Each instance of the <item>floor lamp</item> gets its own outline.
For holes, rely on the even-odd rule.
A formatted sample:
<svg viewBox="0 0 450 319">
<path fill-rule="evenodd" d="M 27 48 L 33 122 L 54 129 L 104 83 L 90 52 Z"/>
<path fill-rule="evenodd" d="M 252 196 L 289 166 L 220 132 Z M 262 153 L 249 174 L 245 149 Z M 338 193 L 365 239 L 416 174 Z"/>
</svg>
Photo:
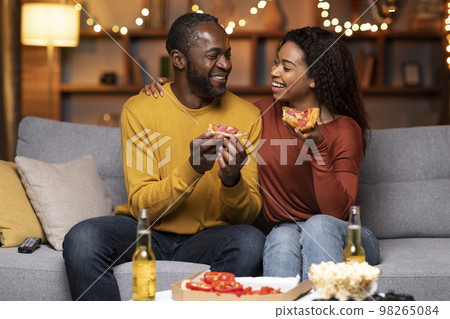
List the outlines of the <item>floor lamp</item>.
<svg viewBox="0 0 450 319">
<path fill-rule="evenodd" d="M 22 5 L 21 28 L 21 41 L 24 45 L 47 46 L 48 85 L 48 109 L 49 117 L 52 118 L 53 108 L 53 79 L 54 51 L 54 46 L 63 47 L 74 47 L 78 45 L 79 35 L 80 13 L 75 8 L 73 4 L 47 3 L 26 3 Z"/>
</svg>

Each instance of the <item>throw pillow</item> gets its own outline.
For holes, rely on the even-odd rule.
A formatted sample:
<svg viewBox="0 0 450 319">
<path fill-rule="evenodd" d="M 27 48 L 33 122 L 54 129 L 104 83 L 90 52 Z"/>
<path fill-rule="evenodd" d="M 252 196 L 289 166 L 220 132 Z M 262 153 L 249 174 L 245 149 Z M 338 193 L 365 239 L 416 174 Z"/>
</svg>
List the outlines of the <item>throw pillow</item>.
<svg viewBox="0 0 450 319">
<path fill-rule="evenodd" d="M 44 232 L 38 219 L 28 199 L 24 188 L 20 179 L 16 164 L 12 162 L 0 161 L 0 244 L 4 247 L 14 247 L 18 246 L 28 237 L 38 237 L 42 239 L 43 243 L 47 242 Z"/>
<path fill-rule="evenodd" d="M 57 250 L 62 250 L 62 243 L 67 232 L 77 223 L 89 218 L 104 216 L 112 214 L 113 205 L 99 177 L 97 167 L 92 156 L 91 155 L 65 163 L 51 164 L 19 156 L 15 158 L 22 181 L 32 205 L 41 223 L 49 243 Z"/>
</svg>

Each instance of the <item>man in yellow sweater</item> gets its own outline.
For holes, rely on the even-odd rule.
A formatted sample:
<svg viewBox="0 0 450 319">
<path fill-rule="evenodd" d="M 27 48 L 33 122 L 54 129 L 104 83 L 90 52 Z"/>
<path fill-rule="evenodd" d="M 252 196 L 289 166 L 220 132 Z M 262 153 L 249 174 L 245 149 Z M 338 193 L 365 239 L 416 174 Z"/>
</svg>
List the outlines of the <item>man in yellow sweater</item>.
<svg viewBox="0 0 450 319">
<path fill-rule="evenodd" d="M 189 13 L 179 17 L 170 28 L 166 44 L 175 72 L 175 82 L 164 85 L 164 98 L 148 99 L 145 93 L 132 97 L 124 105 L 121 116 L 121 125 L 124 173 L 129 202 L 116 208 L 116 215 L 88 220 L 76 225 L 67 235 L 64 244 L 64 257 L 73 299 L 92 300 L 121 300 L 115 277 L 110 269 L 104 273 L 113 262 L 119 263 L 131 260 L 136 233 L 136 219 L 140 208 L 148 208 L 152 225 L 152 245 L 157 259 L 205 263 L 211 265 L 211 270 L 232 272 L 239 276 L 255 276 L 261 273 L 262 255 L 265 237 L 259 230 L 250 225 L 261 211 L 261 198 L 259 194 L 256 159 L 248 155 L 243 143 L 234 136 L 226 137 L 206 131 L 210 124 L 218 123 L 230 125 L 248 133 L 248 145 L 257 146 L 261 131 L 261 124 L 257 108 L 226 90 L 227 78 L 231 70 L 231 49 L 227 35 L 214 17 L 206 14 Z"/>
</svg>

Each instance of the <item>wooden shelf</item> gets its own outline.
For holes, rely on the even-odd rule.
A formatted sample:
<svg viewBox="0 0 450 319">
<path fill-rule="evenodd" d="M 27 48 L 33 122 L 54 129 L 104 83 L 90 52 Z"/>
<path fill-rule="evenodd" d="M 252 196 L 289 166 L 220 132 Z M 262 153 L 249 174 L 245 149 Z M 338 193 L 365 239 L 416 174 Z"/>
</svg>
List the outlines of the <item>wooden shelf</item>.
<svg viewBox="0 0 450 319">
<path fill-rule="evenodd" d="M 169 30 L 138 30 L 130 31 L 125 35 L 107 30 L 108 34 L 104 31 L 96 32 L 90 29 L 88 30 L 80 30 L 80 37 L 91 37 L 96 38 L 107 37 L 111 36 L 115 38 L 155 38 L 166 38 Z M 231 34 L 230 38 L 281 38 L 285 35 L 287 31 L 278 31 L 269 30 L 265 31 L 238 31 Z"/>
<path fill-rule="evenodd" d="M 110 94 L 112 93 L 121 94 L 138 93 L 142 87 L 135 86 L 131 85 L 95 85 L 97 84 L 92 85 L 86 84 L 60 84 L 60 92 L 64 94 Z"/>
<path fill-rule="evenodd" d="M 442 32 L 430 30 L 431 31 L 379 31 L 375 33 L 371 32 L 355 32 L 349 37 L 344 35 L 340 37 L 343 40 L 350 40 L 377 39 L 381 38 L 392 39 L 418 40 L 429 39 L 442 39 Z M 99 32 L 96 32 L 91 29 L 80 30 L 80 37 L 106 37 L 110 36 L 122 38 L 128 37 L 135 38 L 166 38 L 169 30 L 131 30 L 125 35 L 107 30 L 108 34 L 103 31 Z M 261 38 L 283 38 L 288 30 L 277 30 L 279 31 L 268 30 L 246 31 L 243 30 L 234 32 L 229 36 L 232 38 L 254 38 L 252 37 Z"/>
<path fill-rule="evenodd" d="M 443 35 L 440 31 L 435 31 L 431 30 L 429 31 L 379 31 L 375 33 L 371 32 L 354 32 L 352 36 L 348 37 L 344 35 L 341 39 L 345 40 L 349 40 L 356 39 L 354 40 L 375 39 L 394 39 L 399 40 L 403 39 L 408 40 L 425 40 L 429 39 L 432 40 L 441 39 Z"/>
<path fill-rule="evenodd" d="M 441 93 L 440 90 L 434 87 L 379 87 L 373 86 L 375 87 L 370 87 L 362 90 L 364 95 L 438 95 Z"/>
<path fill-rule="evenodd" d="M 131 85 L 99 85 L 77 84 L 60 84 L 60 92 L 64 94 L 136 94 L 142 87 Z M 441 93 L 439 89 L 435 88 L 421 87 L 372 87 L 363 90 L 363 95 L 438 95 Z M 227 88 L 234 93 L 241 94 L 272 94 L 271 87 L 254 86 L 250 87 L 231 87 L 233 86 Z"/>
<path fill-rule="evenodd" d="M 63 94 L 137 94 L 142 87 L 133 85 L 99 85 L 77 84 L 60 84 L 60 92 Z M 271 87 L 260 87 L 256 86 L 254 87 L 229 87 L 228 89 L 234 93 L 243 94 L 271 94 Z"/>
<path fill-rule="evenodd" d="M 414 97 L 432 100 L 436 109 L 447 110 L 441 112 L 443 121 L 448 122 L 449 115 L 448 103 L 443 92 L 444 82 L 444 76 L 447 71 L 445 63 L 439 64 L 440 56 L 422 67 L 427 68 L 432 68 L 434 76 L 425 83 L 432 86 L 417 87 L 388 86 L 392 84 L 402 85 L 397 76 L 393 81 L 392 70 L 392 65 L 395 61 L 396 70 L 400 59 L 395 60 L 393 56 L 396 48 L 402 46 L 407 47 L 413 44 L 419 47 L 423 45 L 434 49 L 440 46 L 445 50 L 444 44 L 445 35 L 443 31 L 395 31 L 389 30 L 374 32 L 354 32 L 350 38 L 344 35 L 340 38 L 354 49 L 355 54 L 361 48 L 368 48 L 370 54 L 376 57 L 376 64 L 373 74 L 371 84 L 368 88 L 362 90 L 364 97 L 370 99 L 375 97 L 398 98 Z M 238 29 L 230 35 L 231 40 L 236 39 L 244 40 L 249 46 L 248 55 L 251 61 L 245 70 L 249 75 L 249 80 L 246 86 L 228 86 L 229 90 L 239 95 L 253 95 L 270 96 L 272 91 L 270 86 L 260 86 L 260 79 L 266 75 L 260 72 L 266 72 L 265 67 L 267 57 L 261 53 L 273 44 L 273 40 L 283 39 L 287 30 L 277 31 L 246 31 L 242 29 Z M 122 58 L 123 69 L 121 73 L 123 85 L 76 84 L 62 83 L 59 87 L 59 92 L 68 99 L 77 94 L 100 95 L 104 94 L 123 95 L 136 95 L 142 87 L 134 85 L 132 80 L 133 68 L 131 58 L 124 53 Z M 119 43 L 126 52 L 131 52 L 141 43 L 154 41 L 160 47 L 161 42 L 166 39 L 168 30 L 131 30 L 125 35 L 108 31 L 108 35 L 103 31 L 97 33 L 90 29 L 85 29 L 80 32 L 81 40 L 103 40 L 101 42 L 111 37 Z"/>
</svg>

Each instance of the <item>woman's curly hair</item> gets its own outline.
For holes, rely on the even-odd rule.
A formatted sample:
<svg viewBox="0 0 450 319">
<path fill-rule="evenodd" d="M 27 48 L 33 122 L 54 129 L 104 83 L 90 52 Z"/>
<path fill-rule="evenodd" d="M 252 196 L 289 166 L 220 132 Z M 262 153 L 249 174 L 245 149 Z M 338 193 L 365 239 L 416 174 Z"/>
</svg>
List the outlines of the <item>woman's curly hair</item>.
<svg viewBox="0 0 450 319">
<path fill-rule="evenodd" d="M 362 132 L 363 142 L 363 150 L 365 151 L 368 140 L 369 129 L 368 125 L 367 116 L 362 99 L 361 91 L 359 89 L 357 76 L 351 53 L 340 39 L 336 38 L 332 33 L 318 27 L 307 27 L 289 31 L 280 43 L 280 47 L 287 42 L 294 42 L 304 53 L 305 61 L 308 67 L 307 76 L 315 80 L 316 91 L 316 95 L 319 102 L 319 107 L 326 106 L 332 115 L 345 115 L 353 118 L 360 127 Z"/>
</svg>

